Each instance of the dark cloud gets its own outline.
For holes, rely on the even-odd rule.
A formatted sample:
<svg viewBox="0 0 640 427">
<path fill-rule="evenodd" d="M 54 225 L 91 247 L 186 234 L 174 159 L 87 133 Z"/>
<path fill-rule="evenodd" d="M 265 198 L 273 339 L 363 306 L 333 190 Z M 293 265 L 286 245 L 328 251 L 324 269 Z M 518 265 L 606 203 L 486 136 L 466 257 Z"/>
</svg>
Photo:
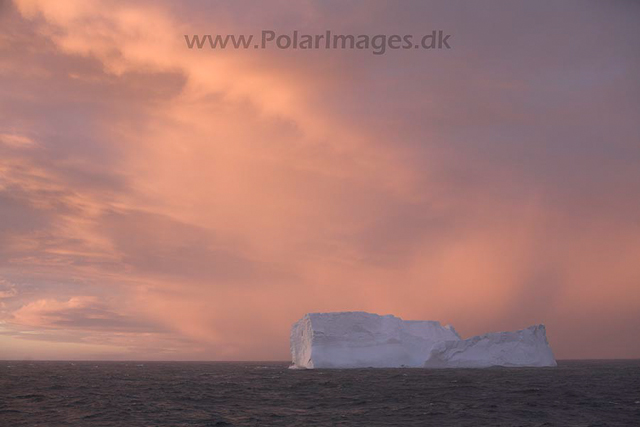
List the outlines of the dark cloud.
<svg viewBox="0 0 640 427">
<path fill-rule="evenodd" d="M 178 280 L 183 279 L 210 282 L 212 286 L 223 286 L 229 284 L 245 286 L 254 286 L 263 281 L 290 279 L 294 276 L 282 266 L 273 265 L 248 257 L 242 253 L 242 246 L 207 229 L 178 221 L 164 215 L 137 211 L 119 212 L 112 212 L 106 214 L 101 222 L 105 232 L 111 239 L 117 251 L 122 254 L 122 262 L 132 267 L 136 272 L 153 276 L 167 276 Z"/>
<path fill-rule="evenodd" d="M 96 307 L 88 307 L 77 309 L 69 309 L 47 314 L 51 321 L 47 326 L 62 329 L 77 328 L 101 331 L 105 330 L 115 332 L 127 331 L 128 332 L 163 332 L 163 330 L 156 325 L 144 322 L 138 319 L 125 316 L 107 310 L 103 307 L 98 306 Z"/>
</svg>

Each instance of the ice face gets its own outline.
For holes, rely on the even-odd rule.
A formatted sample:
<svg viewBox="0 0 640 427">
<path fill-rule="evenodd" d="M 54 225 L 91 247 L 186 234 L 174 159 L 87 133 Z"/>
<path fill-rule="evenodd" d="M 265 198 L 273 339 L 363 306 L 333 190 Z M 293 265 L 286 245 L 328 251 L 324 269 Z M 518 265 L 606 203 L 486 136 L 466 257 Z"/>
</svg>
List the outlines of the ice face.
<svg viewBox="0 0 640 427">
<path fill-rule="evenodd" d="M 291 331 L 292 368 L 311 369 L 315 368 L 420 367 L 438 368 L 457 367 L 518 366 L 555 366 L 555 360 L 547 342 L 544 326 L 540 325 L 516 332 L 493 333 L 462 340 L 452 326 L 442 326 L 438 321 L 405 321 L 393 315 L 380 315 L 363 312 L 340 312 L 336 313 L 309 313 L 294 324 Z"/>
<path fill-rule="evenodd" d="M 557 366 L 555 359 L 546 337 L 546 330 L 544 325 L 535 325 L 523 330 L 512 332 L 500 332 L 487 334 L 457 341 L 443 341 L 436 344 L 432 349 L 425 362 L 424 367 L 431 368 L 478 368 L 495 366 L 516 367 L 538 367 Z"/>
<path fill-rule="evenodd" d="M 383 316 L 362 312 L 342 312 L 338 313 L 309 313 L 293 325 L 291 333 L 291 348 L 294 368 L 347 368 L 370 367 L 423 367 L 425 357 L 435 344 L 444 340 L 461 340 L 452 327 L 442 325 L 436 321 L 405 321 L 392 315 Z"/>
</svg>

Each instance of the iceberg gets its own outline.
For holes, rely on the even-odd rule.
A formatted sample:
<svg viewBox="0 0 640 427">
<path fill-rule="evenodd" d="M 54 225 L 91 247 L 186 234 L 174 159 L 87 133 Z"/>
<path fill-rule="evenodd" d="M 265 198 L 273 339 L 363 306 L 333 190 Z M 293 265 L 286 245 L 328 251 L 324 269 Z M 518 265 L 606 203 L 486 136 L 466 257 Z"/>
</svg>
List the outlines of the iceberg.
<svg viewBox="0 0 640 427">
<path fill-rule="evenodd" d="M 398 368 L 402 367 L 443 368 L 503 366 L 557 366 L 547 341 L 545 327 L 538 324 L 522 331 L 491 333 L 463 340 L 451 325 L 442 325 L 437 321 L 406 321 L 392 315 L 380 315 L 363 312 L 336 312 L 332 313 L 308 313 L 292 326 L 290 340 L 293 369 L 342 368 Z"/>
<path fill-rule="evenodd" d="M 460 340 L 459 336 L 451 326 L 442 326 L 438 321 L 405 321 L 393 315 L 380 315 L 363 312 L 339 312 L 337 313 L 313 313 L 307 314 L 293 325 L 291 332 L 291 349 L 294 368 L 348 368 L 371 367 L 423 367 L 425 360 L 425 355 L 429 354 L 435 344 L 447 340 Z"/>
<path fill-rule="evenodd" d="M 467 339 L 454 341 L 441 341 L 432 348 L 424 364 L 425 368 L 480 368 L 496 366 L 513 367 L 550 367 L 557 366 L 555 359 L 546 337 L 546 330 L 544 325 L 535 325 L 526 329 L 513 332 L 505 332 L 489 333 Z"/>
</svg>

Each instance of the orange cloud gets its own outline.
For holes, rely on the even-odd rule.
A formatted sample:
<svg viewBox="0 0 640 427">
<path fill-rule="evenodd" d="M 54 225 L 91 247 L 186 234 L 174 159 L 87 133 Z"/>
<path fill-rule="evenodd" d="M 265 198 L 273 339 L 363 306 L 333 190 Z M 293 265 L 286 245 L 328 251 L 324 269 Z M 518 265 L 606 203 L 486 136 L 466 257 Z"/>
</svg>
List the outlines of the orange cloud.
<svg viewBox="0 0 640 427">
<path fill-rule="evenodd" d="M 34 350 L 24 340 L 40 341 L 47 352 L 62 358 L 81 344 L 89 357 L 217 359 L 286 359 L 289 325 L 307 311 L 361 310 L 449 322 L 465 335 L 544 322 L 558 357 L 637 356 L 640 347 L 625 346 L 624 334 L 610 336 L 617 329 L 629 332 L 638 324 L 637 257 L 640 247 L 635 215 L 640 209 L 629 197 L 637 187 L 637 168 L 617 158 L 614 150 L 566 156 L 564 147 L 605 131 L 586 109 L 582 126 L 548 117 L 535 96 L 543 91 L 559 111 L 586 108 L 584 102 L 566 105 L 568 97 L 524 77 L 532 68 L 545 75 L 559 67 L 540 58 L 512 75 L 499 76 L 490 60 L 471 56 L 361 59 L 339 55 L 298 57 L 286 53 L 208 52 L 185 49 L 183 35 L 203 26 L 159 4 L 113 2 L 19 0 L 2 49 L 10 49 L 0 71 L 9 83 L 0 105 L 0 209 L 0 274 L 17 289 L 4 306 L 4 341 L 25 354 Z M 231 32 L 244 27 L 239 18 L 222 14 L 210 17 L 215 28 Z M 587 330 L 611 342 L 607 349 L 587 348 Z M 311 6 L 299 12 L 330 24 L 336 19 Z M 631 156 L 632 141 L 621 130 L 616 149 Z M 563 143 L 549 143 L 569 127 L 572 131 Z M 599 180 L 582 170 L 588 167 L 602 173 Z M 622 108 L 619 129 L 629 126 Z M 612 159 L 610 165 L 600 165 L 601 156 Z M 385 12 L 379 3 L 370 14 Z M 607 70 L 604 85 L 612 84 Z"/>
</svg>

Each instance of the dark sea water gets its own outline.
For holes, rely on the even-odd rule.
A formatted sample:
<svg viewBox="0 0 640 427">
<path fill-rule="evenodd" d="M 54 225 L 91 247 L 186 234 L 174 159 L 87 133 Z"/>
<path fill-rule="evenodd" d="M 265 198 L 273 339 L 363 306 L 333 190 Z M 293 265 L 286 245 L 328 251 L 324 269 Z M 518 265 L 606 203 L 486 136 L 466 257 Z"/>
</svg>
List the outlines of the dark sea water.
<svg viewBox="0 0 640 427">
<path fill-rule="evenodd" d="M 370 426 L 640 426 L 640 361 L 560 361 L 557 368 L 509 368 L 437 370 L 402 369 L 320 370 L 311 371 L 289 370 L 287 363 L 93 362 L 18 362 L 0 361 L 0 426 Z"/>
</svg>

